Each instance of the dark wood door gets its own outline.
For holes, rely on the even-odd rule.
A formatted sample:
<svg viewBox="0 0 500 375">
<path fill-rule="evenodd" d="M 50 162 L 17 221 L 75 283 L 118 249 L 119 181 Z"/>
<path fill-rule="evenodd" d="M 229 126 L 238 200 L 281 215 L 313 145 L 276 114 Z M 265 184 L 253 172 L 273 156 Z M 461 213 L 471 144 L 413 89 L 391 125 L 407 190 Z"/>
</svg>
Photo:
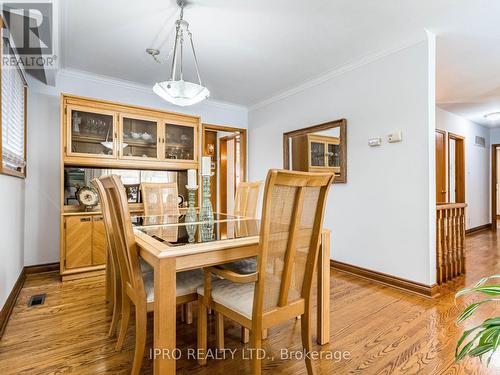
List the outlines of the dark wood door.
<svg viewBox="0 0 500 375">
<path fill-rule="evenodd" d="M 446 132 L 437 129 L 435 133 L 436 147 L 436 203 L 447 203 L 446 175 Z"/>
</svg>

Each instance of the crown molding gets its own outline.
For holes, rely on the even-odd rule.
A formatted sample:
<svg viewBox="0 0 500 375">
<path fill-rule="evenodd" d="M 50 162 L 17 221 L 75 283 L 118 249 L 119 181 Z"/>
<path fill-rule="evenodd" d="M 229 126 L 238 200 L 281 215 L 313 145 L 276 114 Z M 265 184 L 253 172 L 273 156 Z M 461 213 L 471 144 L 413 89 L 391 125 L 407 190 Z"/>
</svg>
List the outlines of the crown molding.
<svg viewBox="0 0 500 375">
<path fill-rule="evenodd" d="M 66 67 L 58 71 L 57 76 L 69 79 L 77 79 L 84 80 L 100 84 L 104 84 L 130 90 L 134 90 L 139 92 L 153 95 L 152 87 L 147 85 L 134 82 L 104 75 L 97 74 L 77 69 Z M 247 112 L 248 108 L 245 106 L 233 103 L 212 99 L 208 99 L 199 104 L 206 104 L 224 109 Z"/>
<path fill-rule="evenodd" d="M 249 112 L 256 110 L 301 92 L 305 90 L 319 85 L 327 81 L 367 65 L 388 56 L 409 48 L 428 40 L 426 36 L 413 39 L 397 47 L 385 50 L 368 55 L 362 58 L 342 66 L 330 70 L 305 82 L 269 97 L 248 107 Z"/>
</svg>

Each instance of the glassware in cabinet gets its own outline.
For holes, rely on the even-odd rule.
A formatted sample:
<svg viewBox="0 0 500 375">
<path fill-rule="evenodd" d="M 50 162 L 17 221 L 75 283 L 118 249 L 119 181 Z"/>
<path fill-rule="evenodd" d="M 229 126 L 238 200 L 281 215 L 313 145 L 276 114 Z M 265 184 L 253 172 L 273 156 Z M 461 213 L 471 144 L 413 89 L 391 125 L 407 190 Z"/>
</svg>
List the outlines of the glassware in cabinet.
<svg viewBox="0 0 500 375">
<path fill-rule="evenodd" d="M 160 142 L 158 121 L 154 119 L 136 117 L 125 115 L 120 115 L 121 143 L 120 157 L 127 158 L 148 158 L 157 159 L 159 158 L 158 147 Z"/>
<path fill-rule="evenodd" d="M 67 114 L 67 139 L 66 154 L 76 156 L 108 157 L 116 158 L 116 135 L 115 124 L 116 114 L 112 112 L 102 111 L 96 109 L 90 108 L 68 107 Z"/>
<path fill-rule="evenodd" d="M 165 126 L 165 159 L 189 160 L 191 161 L 196 159 L 195 151 L 195 130 L 194 126 L 170 124 L 166 123 Z"/>
</svg>

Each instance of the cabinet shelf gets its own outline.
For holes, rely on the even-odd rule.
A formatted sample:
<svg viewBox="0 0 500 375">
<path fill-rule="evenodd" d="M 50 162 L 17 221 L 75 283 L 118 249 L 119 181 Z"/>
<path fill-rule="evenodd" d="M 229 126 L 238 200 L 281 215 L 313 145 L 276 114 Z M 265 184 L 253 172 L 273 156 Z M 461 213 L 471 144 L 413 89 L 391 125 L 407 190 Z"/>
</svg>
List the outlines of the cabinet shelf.
<svg viewBox="0 0 500 375">
<path fill-rule="evenodd" d="M 73 133 L 72 140 L 74 142 L 88 143 L 99 144 L 102 142 L 106 141 L 106 137 L 105 136 L 101 137 L 101 136 L 77 134 L 79 133 Z"/>
<path fill-rule="evenodd" d="M 125 143 L 129 146 L 134 147 L 152 148 L 156 149 L 157 148 L 157 144 L 156 142 L 142 141 L 137 139 L 129 138 L 124 138 L 123 141 Z"/>
</svg>

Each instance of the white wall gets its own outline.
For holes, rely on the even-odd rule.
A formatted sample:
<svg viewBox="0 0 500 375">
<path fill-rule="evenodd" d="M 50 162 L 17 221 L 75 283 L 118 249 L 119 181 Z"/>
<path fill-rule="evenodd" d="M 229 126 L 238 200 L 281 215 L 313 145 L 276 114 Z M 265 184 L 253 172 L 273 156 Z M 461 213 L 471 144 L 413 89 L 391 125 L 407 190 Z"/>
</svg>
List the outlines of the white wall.
<svg viewBox="0 0 500 375">
<path fill-rule="evenodd" d="M 300 90 L 295 90 L 278 100 L 249 110 L 249 166 L 250 180 L 264 179 L 269 168 L 282 168 L 282 136 L 283 132 L 342 118 L 347 118 L 347 184 L 333 184 L 326 211 L 325 226 L 333 231 L 332 236 L 331 259 L 389 274 L 429 285 L 435 283 L 434 242 L 435 188 L 430 166 L 434 166 L 434 66 L 435 52 L 434 39 L 431 35 L 429 42 L 424 41 L 361 66 L 347 69 L 325 81 Z M 396 130 L 403 130 L 403 143 L 387 144 L 386 136 Z M 383 137 L 382 147 L 370 148 L 367 143 L 369 137 Z"/>
<path fill-rule="evenodd" d="M 197 115 L 201 116 L 203 122 L 243 128 L 247 128 L 248 112 L 244 107 L 210 101 L 206 101 L 194 106 L 184 108 L 170 105 L 155 95 L 149 87 L 73 71 L 61 71 L 57 77 L 57 87 L 50 87 L 33 80 L 30 81 L 28 104 L 28 176 L 26 180 L 25 265 L 40 264 L 59 261 L 60 163 L 60 96 L 61 92 L 102 99 Z"/>
<path fill-rule="evenodd" d="M 465 179 L 466 201 L 468 205 L 466 212 L 466 229 L 477 227 L 491 222 L 490 209 L 490 129 L 477 124 L 455 114 L 446 111 L 440 108 L 436 108 L 436 128 L 465 137 L 465 170 L 466 174 Z M 475 146 L 475 136 L 480 136 L 486 138 L 486 147 Z"/>
<path fill-rule="evenodd" d="M 0 222 L 0 236 L 1 240 L 0 251 L 0 310 L 5 302 L 21 272 L 24 264 L 24 259 L 23 248 L 25 200 L 25 180 L 18 178 L 5 175 L 0 175 L 0 205 L 1 209 Z"/>
<path fill-rule="evenodd" d="M 497 128 L 491 128 L 490 131 L 490 144 L 500 144 L 500 127 L 495 127 Z"/>
</svg>

